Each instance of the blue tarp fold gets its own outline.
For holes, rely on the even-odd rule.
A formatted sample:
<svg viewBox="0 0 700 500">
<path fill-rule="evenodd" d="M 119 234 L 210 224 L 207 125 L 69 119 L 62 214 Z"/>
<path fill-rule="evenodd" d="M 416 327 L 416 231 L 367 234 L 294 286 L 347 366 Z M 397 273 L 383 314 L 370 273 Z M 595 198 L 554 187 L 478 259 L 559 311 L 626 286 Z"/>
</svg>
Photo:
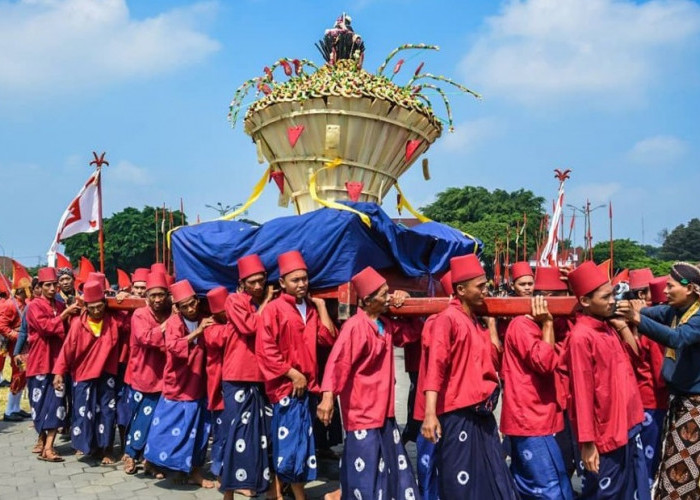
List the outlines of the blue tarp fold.
<svg viewBox="0 0 700 500">
<path fill-rule="evenodd" d="M 305 214 L 273 219 L 258 227 L 238 221 L 214 221 L 180 228 L 172 233 L 171 244 L 177 279 L 188 279 L 199 295 L 221 284 L 234 292 L 238 281 L 236 259 L 253 252 L 259 255 L 269 272 L 271 281 L 278 278 L 277 255 L 295 249 L 301 252 L 308 266 L 312 288 L 329 288 L 348 282 L 354 274 L 370 264 L 377 270 L 392 269 L 408 277 L 418 277 L 438 274 L 448 270 L 450 257 L 474 252 L 474 241 L 453 228 L 434 222 L 421 224 L 411 229 L 396 225 L 377 204 L 345 202 L 350 206 L 368 215 L 372 224 L 371 228 L 364 225 L 358 216 L 349 212 L 325 208 Z M 478 240 L 478 249 L 483 246 Z"/>
</svg>

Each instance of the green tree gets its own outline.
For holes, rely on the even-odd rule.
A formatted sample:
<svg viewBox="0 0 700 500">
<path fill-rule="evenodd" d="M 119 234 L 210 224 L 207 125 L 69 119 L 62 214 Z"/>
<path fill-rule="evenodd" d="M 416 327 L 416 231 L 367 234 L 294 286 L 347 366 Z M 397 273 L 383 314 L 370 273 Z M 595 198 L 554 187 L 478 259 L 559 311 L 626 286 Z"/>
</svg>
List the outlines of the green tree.
<svg viewBox="0 0 700 500">
<path fill-rule="evenodd" d="M 545 213 L 543 206 L 545 199 L 534 195 L 531 191 L 522 189 L 512 192 L 496 189 L 492 193 L 483 187 L 466 186 L 462 188 L 452 187 L 438 194 L 434 202 L 421 209 L 424 214 L 432 219 L 452 226 L 484 241 L 484 261 L 490 266 L 494 257 L 496 240 L 498 239 L 505 244 L 508 228 L 510 228 L 511 261 L 522 259 L 522 247 L 525 238 L 520 235 L 518 256 L 515 255 L 516 226 L 523 223 L 523 213 L 527 216 L 526 234 L 528 255 L 532 256 L 536 251 L 537 242 L 543 237 L 539 232 L 540 224 Z"/>
<path fill-rule="evenodd" d="M 651 269 L 654 274 L 658 276 L 667 274 L 669 273 L 672 262 L 653 257 L 649 254 L 653 252 L 653 248 L 650 250 L 647 245 L 641 245 L 635 241 L 628 239 L 613 239 L 614 258 L 613 267 L 615 271 L 622 269 L 638 269 L 647 267 Z M 593 246 L 593 257 L 595 262 L 600 263 L 608 259 L 610 255 L 610 247 L 608 241 L 602 241 Z"/>
<path fill-rule="evenodd" d="M 161 229 L 161 209 L 147 206 L 142 210 L 129 207 L 104 219 L 105 256 L 105 271 L 109 280 L 116 283 L 116 267 L 130 272 L 139 267 L 149 267 L 155 260 L 155 248 L 156 234 L 155 211 L 159 209 L 158 233 Z M 97 267 L 99 259 L 98 232 L 87 234 L 78 234 L 65 241 L 65 253 L 76 266 L 81 256 L 85 256 Z M 178 211 L 173 211 L 173 219 L 176 226 L 182 222 L 182 214 Z M 169 224 L 165 225 L 168 230 Z"/>
<path fill-rule="evenodd" d="M 659 253 L 659 257 L 667 260 L 696 262 L 700 260 L 700 219 L 694 218 L 688 222 L 687 226 L 682 224 L 673 229 L 671 232 L 665 232 L 665 238 Z"/>
</svg>

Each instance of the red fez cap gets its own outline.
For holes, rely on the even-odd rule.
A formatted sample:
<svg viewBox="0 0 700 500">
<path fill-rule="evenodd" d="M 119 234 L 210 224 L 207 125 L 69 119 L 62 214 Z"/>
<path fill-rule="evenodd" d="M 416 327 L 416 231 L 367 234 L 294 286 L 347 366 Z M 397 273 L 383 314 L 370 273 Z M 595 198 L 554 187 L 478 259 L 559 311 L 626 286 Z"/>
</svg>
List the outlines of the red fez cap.
<svg viewBox="0 0 700 500">
<path fill-rule="evenodd" d="M 245 279 L 255 274 L 264 273 L 265 269 L 260 257 L 256 254 L 251 254 L 242 257 L 236 261 L 237 263 L 239 278 L 241 280 Z"/>
<path fill-rule="evenodd" d="M 534 281 L 534 289 L 537 291 L 564 291 L 568 290 L 568 285 L 560 278 L 562 277 L 557 267 L 537 267 L 536 269 Z"/>
<path fill-rule="evenodd" d="M 159 272 L 150 272 L 146 280 L 146 289 L 147 291 L 154 288 L 162 288 L 167 291 L 169 286 L 165 275 Z"/>
<path fill-rule="evenodd" d="M 650 283 L 654 278 L 652 271 L 648 268 L 641 268 L 643 269 L 629 270 L 629 284 L 630 290 L 638 290 L 643 289 L 649 287 Z"/>
<path fill-rule="evenodd" d="M 386 280 L 375 270 L 370 266 L 368 266 L 351 278 L 352 284 L 359 298 L 364 298 L 375 292 L 385 284 Z"/>
<path fill-rule="evenodd" d="M 151 265 L 150 270 L 152 272 L 160 272 L 167 275 L 168 273 L 167 269 L 164 263 L 155 263 Z"/>
<path fill-rule="evenodd" d="M 85 283 L 87 283 L 91 281 L 98 281 L 102 283 L 103 287 L 106 282 L 106 278 L 104 274 L 99 272 L 90 272 L 87 278 Z"/>
<path fill-rule="evenodd" d="M 524 276 L 534 276 L 532 269 L 529 263 L 524 261 L 520 261 L 512 264 L 511 269 L 511 278 L 513 282 L 520 278 Z"/>
<path fill-rule="evenodd" d="M 568 280 L 571 286 L 573 292 L 577 298 L 584 296 L 594 291 L 604 284 L 609 282 L 607 274 L 602 270 L 592 261 L 586 261 L 569 273 Z"/>
<path fill-rule="evenodd" d="M 90 303 L 99 302 L 105 299 L 105 295 L 104 284 L 104 280 L 90 280 L 84 284 L 83 291 L 83 301 L 86 303 Z"/>
<path fill-rule="evenodd" d="M 651 292 L 651 300 L 653 304 L 662 304 L 667 302 L 668 300 L 664 292 L 669 276 L 664 276 L 655 278 L 650 281 L 649 285 Z"/>
<path fill-rule="evenodd" d="M 210 311 L 213 314 L 219 313 L 225 311 L 225 303 L 227 298 L 229 294 L 227 289 L 223 286 L 219 286 L 211 290 L 207 293 L 207 297 Z"/>
<path fill-rule="evenodd" d="M 292 250 L 278 256 L 278 260 L 279 274 L 281 277 L 291 272 L 302 269 L 307 271 L 307 266 L 300 252 L 296 250 Z"/>
<path fill-rule="evenodd" d="M 57 282 L 57 273 L 55 268 L 51 267 L 45 267 L 39 269 L 38 274 L 38 279 L 40 283 L 47 282 Z"/>
<path fill-rule="evenodd" d="M 170 290 L 172 297 L 173 302 L 177 303 L 184 300 L 196 295 L 191 285 L 188 280 L 184 279 L 175 283 L 170 286 Z"/>
<path fill-rule="evenodd" d="M 147 268 L 137 268 L 133 273 L 131 278 L 132 282 L 146 282 L 151 271 Z"/>
<path fill-rule="evenodd" d="M 485 273 L 476 255 L 470 253 L 469 255 L 454 257 L 450 259 L 450 270 L 453 283 L 460 283 L 485 274 Z"/>
<path fill-rule="evenodd" d="M 452 295 L 454 292 L 452 282 L 451 271 L 447 271 L 440 280 L 441 285 L 446 295 Z"/>
<path fill-rule="evenodd" d="M 172 276 L 168 274 L 165 274 L 166 283 L 170 286 L 174 284 L 175 282 L 175 278 Z"/>
</svg>

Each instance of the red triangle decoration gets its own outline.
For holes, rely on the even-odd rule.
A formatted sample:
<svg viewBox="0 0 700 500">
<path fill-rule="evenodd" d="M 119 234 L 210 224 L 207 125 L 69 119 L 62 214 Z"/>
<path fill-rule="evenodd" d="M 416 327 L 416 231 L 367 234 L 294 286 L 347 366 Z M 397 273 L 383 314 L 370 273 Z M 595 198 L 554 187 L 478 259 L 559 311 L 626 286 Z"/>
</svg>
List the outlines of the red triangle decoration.
<svg viewBox="0 0 700 500">
<path fill-rule="evenodd" d="M 289 142 L 292 148 L 294 148 L 300 136 L 304 130 L 304 126 L 302 125 L 288 127 L 287 133 Z"/>
<path fill-rule="evenodd" d="M 349 197 L 353 201 L 358 201 L 364 186 L 364 182 L 346 182 L 345 184 Z"/>
<path fill-rule="evenodd" d="M 281 171 L 274 171 L 270 173 L 270 180 L 274 180 L 277 185 L 281 194 L 284 192 L 284 180 L 285 182 L 284 173 Z"/>
<path fill-rule="evenodd" d="M 414 139 L 416 140 L 411 140 L 407 141 L 406 147 L 405 156 L 406 161 L 410 161 L 411 158 L 422 141 L 419 139 Z"/>
</svg>

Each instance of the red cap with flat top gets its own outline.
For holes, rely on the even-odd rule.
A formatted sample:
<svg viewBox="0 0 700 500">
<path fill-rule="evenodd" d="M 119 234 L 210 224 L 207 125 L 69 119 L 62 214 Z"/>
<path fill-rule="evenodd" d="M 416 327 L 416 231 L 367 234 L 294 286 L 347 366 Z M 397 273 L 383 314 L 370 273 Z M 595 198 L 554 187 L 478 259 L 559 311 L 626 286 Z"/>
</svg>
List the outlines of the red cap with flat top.
<svg viewBox="0 0 700 500">
<path fill-rule="evenodd" d="M 452 277 L 451 272 L 447 271 L 440 279 L 441 286 L 446 295 L 453 295 L 454 291 L 453 292 Z"/>
<path fill-rule="evenodd" d="M 180 302 L 196 295 L 189 281 L 185 279 L 175 283 L 170 286 L 170 290 L 172 297 L 173 302 L 176 303 Z"/>
<path fill-rule="evenodd" d="M 307 266 L 300 252 L 296 250 L 292 250 L 278 256 L 278 264 L 280 277 L 297 270 L 307 270 Z"/>
<path fill-rule="evenodd" d="M 251 254 L 242 257 L 237 260 L 239 279 L 243 280 L 255 274 L 265 273 L 265 269 L 260 257 L 256 254 Z"/>
<path fill-rule="evenodd" d="M 131 279 L 132 283 L 139 282 L 146 282 L 151 271 L 147 268 L 137 268 L 132 275 Z"/>
<path fill-rule="evenodd" d="M 164 274 L 159 272 L 152 272 L 148 274 L 146 282 L 146 291 L 150 290 L 154 288 L 161 288 L 167 291 L 169 287 L 169 285 Z"/>
<path fill-rule="evenodd" d="M 460 283 L 485 274 L 485 272 L 475 254 L 469 254 L 469 255 L 454 257 L 450 259 L 450 270 L 453 283 Z"/>
<path fill-rule="evenodd" d="M 86 304 L 103 301 L 105 297 L 104 284 L 104 280 L 92 280 L 84 283 L 83 294 L 83 300 Z"/>
<path fill-rule="evenodd" d="M 648 287 L 650 283 L 654 278 L 652 271 L 648 268 L 629 270 L 629 284 L 630 290 L 640 290 L 644 289 Z"/>
<path fill-rule="evenodd" d="M 668 302 L 668 298 L 666 296 L 664 292 L 668 281 L 669 275 L 652 279 L 649 284 L 650 289 L 651 293 L 651 302 L 654 304 L 663 304 Z"/>
<path fill-rule="evenodd" d="M 604 284 L 609 282 L 607 274 L 602 270 L 592 261 L 586 261 L 568 274 L 568 280 L 572 290 L 576 297 L 579 298 L 592 292 Z"/>
<path fill-rule="evenodd" d="M 207 294 L 209 309 L 212 314 L 216 314 L 225 311 L 225 303 L 227 298 L 229 294 L 227 289 L 222 286 L 210 290 Z"/>
<path fill-rule="evenodd" d="M 40 283 L 49 282 L 57 282 L 57 275 L 56 268 L 50 267 L 45 267 L 38 270 L 38 279 Z"/>
<path fill-rule="evenodd" d="M 520 261 L 512 264 L 511 269 L 511 278 L 513 282 L 520 278 L 524 276 L 535 276 L 529 263 L 525 261 Z"/>
<path fill-rule="evenodd" d="M 368 266 L 351 278 L 351 282 L 359 298 L 365 298 L 378 290 L 386 283 L 386 279 L 370 266 Z"/>
</svg>

